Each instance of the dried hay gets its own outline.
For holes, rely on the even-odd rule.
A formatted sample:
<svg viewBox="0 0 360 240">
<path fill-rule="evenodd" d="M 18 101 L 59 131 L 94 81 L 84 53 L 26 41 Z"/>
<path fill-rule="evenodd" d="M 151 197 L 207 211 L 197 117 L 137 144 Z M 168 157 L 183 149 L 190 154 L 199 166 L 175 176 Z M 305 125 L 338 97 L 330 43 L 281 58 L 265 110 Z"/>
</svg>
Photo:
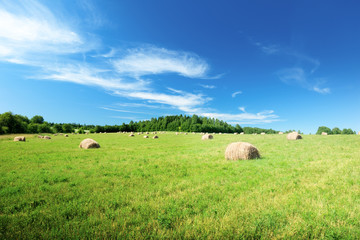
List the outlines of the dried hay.
<svg viewBox="0 0 360 240">
<path fill-rule="evenodd" d="M 265 132 L 261 132 L 261 135 L 265 135 L 266 133 Z"/>
<path fill-rule="evenodd" d="M 68 134 L 65 134 L 64 137 L 68 137 Z"/>
<path fill-rule="evenodd" d="M 154 138 L 152 139 L 156 139 L 160 138 L 156 135 L 152 137 Z"/>
<path fill-rule="evenodd" d="M 202 140 L 208 140 L 213 139 L 213 136 L 210 134 L 206 134 L 202 136 Z"/>
<path fill-rule="evenodd" d="M 26 139 L 24 136 L 18 136 L 14 138 L 14 141 L 24 141 L 25 143 Z"/>
<path fill-rule="evenodd" d="M 302 139 L 302 137 L 299 133 L 295 132 L 292 132 L 288 134 L 287 137 L 288 140 L 297 140 Z"/>
<path fill-rule="evenodd" d="M 130 137 L 134 137 L 134 134 L 132 133 L 128 136 Z"/>
<path fill-rule="evenodd" d="M 322 132 L 321 135 L 328 135 L 328 133 L 324 132 Z"/>
<path fill-rule="evenodd" d="M 46 139 L 51 139 L 51 137 L 49 136 L 44 136 L 41 138 Z"/>
<path fill-rule="evenodd" d="M 242 132 L 241 131 L 240 135 L 244 135 L 246 133 Z"/>
<path fill-rule="evenodd" d="M 149 138 L 146 134 L 143 138 Z"/>
<path fill-rule="evenodd" d="M 257 148 L 251 144 L 246 142 L 235 142 L 228 145 L 225 152 L 225 158 L 228 160 L 246 160 L 251 159 L 260 158 L 260 154 Z"/>
<path fill-rule="evenodd" d="M 282 132 L 277 133 L 281 135 L 284 133 Z"/>
<path fill-rule="evenodd" d="M 85 139 L 80 143 L 79 148 L 87 149 L 92 148 L 100 148 L 99 142 L 98 144 L 95 140 L 88 138 L 86 139 Z"/>
</svg>

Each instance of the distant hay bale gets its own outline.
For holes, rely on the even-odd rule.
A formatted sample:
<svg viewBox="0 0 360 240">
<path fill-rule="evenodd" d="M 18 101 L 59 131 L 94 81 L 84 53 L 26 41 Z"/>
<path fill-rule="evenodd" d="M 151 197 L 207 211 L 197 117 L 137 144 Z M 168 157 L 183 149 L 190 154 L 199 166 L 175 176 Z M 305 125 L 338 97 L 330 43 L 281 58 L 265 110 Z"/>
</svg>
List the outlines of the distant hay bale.
<svg viewBox="0 0 360 240">
<path fill-rule="evenodd" d="M 261 132 L 261 135 L 265 135 L 266 133 L 265 132 Z"/>
<path fill-rule="evenodd" d="M 235 131 L 234 135 L 238 135 L 237 131 L 236 133 Z"/>
<path fill-rule="evenodd" d="M 282 132 L 277 133 L 281 135 L 284 133 Z"/>
<path fill-rule="evenodd" d="M 146 134 L 143 138 L 149 138 Z"/>
<path fill-rule="evenodd" d="M 18 136 L 14 138 L 14 141 L 24 141 L 25 143 L 26 139 L 24 136 Z"/>
<path fill-rule="evenodd" d="M 43 139 L 51 139 L 51 137 L 49 136 L 43 136 Z"/>
<path fill-rule="evenodd" d="M 208 140 L 213 139 L 213 136 L 210 134 L 206 134 L 202 136 L 202 140 Z"/>
<path fill-rule="evenodd" d="M 43 138 L 43 136 L 39 135 L 38 134 L 38 138 Z"/>
<path fill-rule="evenodd" d="M 219 132 L 220 136 L 222 133 L 223 132 Z"/>
<path fill-rule="evenodd" d="M 68 134 L 65 134 L 64 137 L 68 137 Z"/>
<path fill-rule="evenodd" d="M 228 160 L 246 160 L 251 159 L 260 158 L 260 154 L 257 148 L 251 144 L 246 142 L 235 142 L 228 145 L 225 152 L 225 158 Z"/>
<path fill-rule="evenodd" d="M 128 137 L 134 137 L 134 134 L 132 133 L 128 135 L 130 136 Z"/>
<path fill-rule="evenodd" d="M 288 140 L 297 140 L 302 139 L 302 137 L 299 133 L 295 132 L 292 132 L 288 134 L 287 137 Z"/>
<path fill-rule="evenodd" d="M 59 134 L 54 134 L 52 135 L 57 136 Z"/>
<path fill-rule="evenodd" d="M 146 134 L 149 134 L 149 132 L 146 132 Z"/>
<path fill-rule="evenodd" d="M 140 133 L 136 133 L 139 135 L 140 135 Z"/>
<path fill-rule="evenodd" d="M 322 132 L 321 135 L 328 135 L 328 133 L 324 132 Z"/>
<path fill-rule="evenodd" d="M 188 135 L 188 133 L 184 133 L 184 135 Z"/>
<path fill-rule="evenodd" d="M 194 132 L 192 132 L 192 134 L 197 134 Z"/>
<path fill-rule="evenodd" d="M 80 143 L 79 148 L 87 149 L 92 148 L 100 148 L 99 142 L 98 144 L 95 140 L 88 138 L 85 139 Z"/>
<path fill-rule="evenodd" d="M 155 139 L 160 138 L 156 135 L 152 137 L 154 138 L 152 139 Z"/>
<path fill-rule="evenodd" d="M 358 135 L 360 135 L 360 131 L 359 130 Z"/>
<path fill-rule="evenodd" d="M 244 135 L 244 132 L 241 132 L 240 135 Z"/>
<path fill-rule="evenodd" d="M 177 133 L 176 131 L 175 135 L 179 135 L 178 131 Z"/>
</svg>

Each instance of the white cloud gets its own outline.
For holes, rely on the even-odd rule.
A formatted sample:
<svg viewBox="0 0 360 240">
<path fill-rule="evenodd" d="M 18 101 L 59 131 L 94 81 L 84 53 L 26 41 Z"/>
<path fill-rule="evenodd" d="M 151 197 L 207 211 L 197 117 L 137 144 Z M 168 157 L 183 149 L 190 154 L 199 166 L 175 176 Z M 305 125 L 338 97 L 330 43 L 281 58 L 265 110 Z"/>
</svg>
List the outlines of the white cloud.
<svg viewBox="0 0 360 240">
<path fill-rule="evenodd" d="M 325 88 L 313 87 L 313 90 L 316 92 L 324 94 L 328 94 L 332 92 L 331 91 L 329 88 Z"/>
<path fill-rule="evenodd" d="M 273 45 L 266 45 L 263 43 L 259 42 L 255 42 L 252 44 L 255 44 L 258 48 L 259 46 L 259 49 L 265 53 L 270 55 L 273 54 L 277 53 L 281 50 L 280 49 L 278 45 L 271 44 Z"/>
<path fill-rule="evenodd" d="M 242 94 L 242 91 L 235 91 L 237 92 L 232 93 L 232 97 L 235 98 L 238 94 Z"/>
<path fill-rule="evenodd" d="M 144 48 L 137 48 L 128 50 L 124 57 L 118 60 L 114 60 L 113 63 L 117 71 L 122 74 L 126 74 L 135 76 L 139 76 L 168 73 L 176 73 L 183 76 L 191 78 L 200 78 L 205 77 L 209 67 L 208 64 L 197 55 L 189 52 L 166 50 L 168 49 L 153 47 L 146 47 Z"/>
<path fill-rule="evenodd" d="M 323 79 L 319 80 L 311 78 L 312 73 L 306 73 L 304 69 L 302 68 L 297 67 L 295 68 L 291 68 L 283 69 L 277 72 L 277 74 L 280 80 L 285 83 L 289 85 L 293 85 L 302 87 L 303 88 L 323 94 L 327 94 L 331 93 L 331 92 L 330 88 L 322 88 L 318 86 L 321 85 L 325 83 Z"/>
<path fill-rule="evenodd" d="M 208 89 L 213 89 L 217 87 L 213 85 L 210 85 L 198 84 L 202 87 Z"/>
<path fill-rule="evenodd" d="M 133 80 L 127 81 L 119 76 L 114 75 L 110 73 L 110 77 L 108 72 L 112 70 L 97 69 L 93 67 L 80 64 L 75 64 L 73 65 L 68 65 L 56 67 L 50 66 L 46 66 L 47 73 L 41 76 L 37 76 L 37 78 L 51 80 L 69 82 L 85 85 L 94 86 L 98 86 L 111 91 L 120 90 L 144 90 L 148 89 L 148 82 L 141 80 Z"/>
<path fill-rule="evenodd" d="M 36 62 L 37 59 L 46 55 L 58 54 L 61 55 L 79 52 L 87 48 L 92 44 L 88 43 L 84 46 L 84 39 L 77 33 L 67 25 L 65 20 L 56 19 L 54 15 L 44 6 L 35 1 L 23 1 L 17 2 L 13 1 L 9 1 L 5 3 L 0 1 L 0 61 L 10 61 L 12 59 L 16 59 L 23 64 L 31 62 Z"/>
<path fill-rule="evenodd" d="M 245 107 L 239 107 L 238 109 L 243 112 L 247 112 L 245 110 Z"/>
</svg>

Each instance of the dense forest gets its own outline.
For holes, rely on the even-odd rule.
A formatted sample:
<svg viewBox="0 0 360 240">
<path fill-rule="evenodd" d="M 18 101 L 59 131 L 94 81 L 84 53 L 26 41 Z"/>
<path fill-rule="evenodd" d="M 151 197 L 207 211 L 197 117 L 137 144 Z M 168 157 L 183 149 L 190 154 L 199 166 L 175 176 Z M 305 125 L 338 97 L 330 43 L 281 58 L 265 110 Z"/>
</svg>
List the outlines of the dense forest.
<svg viewBox="0 0 360 240">
<path fill-rule="evenodd" d="M 194 132 L 220 132 L 225 133 L 244 132 L 247 134 L 264 132 L 269 134 L 272 133 L 278 133 L 278 131 L 267 129 L 247 127 L 242 128 L 239 124 L 233 126 L 223 121 L 212 118 L 202 117 L 195 115 L 190 116 L 182 115 L 169 116 L 154 118 L 150 120 L 135 122 L 131 121 L 127 124 L 123 123 L 120 125 L 107 125 L 103 126 L 97 125 L 85 125 L 73 123 L 51 123 L 44 121 L 43 117 L 38 115 L 34 116 L 30 119 L 28 117 L 8 112 L 0 114 L 0 134 L 23 133 L 64 133 L 77 132 L 81 133 L 88 132 L 107 132 L 132 131 L 136 132 L 155 131 L 171 131 Z"/>
</svg>

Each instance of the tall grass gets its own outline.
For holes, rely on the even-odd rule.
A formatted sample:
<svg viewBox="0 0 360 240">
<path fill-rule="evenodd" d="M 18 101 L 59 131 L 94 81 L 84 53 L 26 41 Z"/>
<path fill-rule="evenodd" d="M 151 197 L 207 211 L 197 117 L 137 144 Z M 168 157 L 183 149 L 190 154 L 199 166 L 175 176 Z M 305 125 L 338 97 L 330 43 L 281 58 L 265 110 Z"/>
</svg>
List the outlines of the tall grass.
<svg viewBox="0 0 360 240">
<path fill-rule="evenodd" d="M 53 136 L 51 140 L 40 139 L 28 134 L 26 142 L 12 142 L 14 136 L 0 136 L 0 239 L 18 239 L 41 238 L 45 239 L 124 238 L 166 238 L 259 239 L 356 238 L 360 237 L 360 136 L 303 136 L 303 140 L 288 141 L 284 135 L 215 135 L 213 140 L 202 141 L 200 135 L 177 135 L 169 133 L 159 135 L 159 139 L 145 139 L 137 135 L 131 138 L 124 134 L 93 134 L 88 136 L 99 142 L 102 148 L 84 150 L 77 147 L 85 135 Z M 256 146 L 260 151 L 262 159 L 242 161 L 229 161 L 224 159 L 224 152 L 227 145 L 236 141 L 246 141 Z"/>
</svg>

